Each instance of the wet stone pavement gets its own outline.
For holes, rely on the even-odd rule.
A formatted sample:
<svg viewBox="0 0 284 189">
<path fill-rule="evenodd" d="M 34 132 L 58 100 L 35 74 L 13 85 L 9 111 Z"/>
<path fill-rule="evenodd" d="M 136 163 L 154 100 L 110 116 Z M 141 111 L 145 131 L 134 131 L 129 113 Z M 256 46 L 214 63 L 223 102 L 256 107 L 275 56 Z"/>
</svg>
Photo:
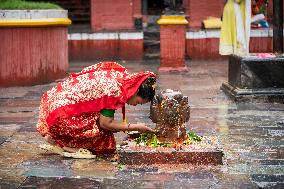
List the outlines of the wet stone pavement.
<svg viewBox="0 0 284 189">
<path fill-rule="evenodd" d="M 174 164 L 129 166 L 111 161 L 110 157 L 103 157 L 89 160 L 64 158 L 54 154 L 49 154 L 37 147 L 45 142 L 35 130 L 38 114 L 38 106 L 42 92 L 50 88 L 56 83 L 26 87 L 0 88 L 0 188 L 86 188 L 147 188 L 151 189 L 158 188 L 165 188 L 169 189 L 182 188 L 284 188 L 284 105 L 275 103 L 236 103 L 227 98 L 220 89 L 222 82 L 227 81 L 227 61 L 188 61 L 187 64 L 191 70 L 187 73 L 158 73 L 158 91 L 169 88 L 180 90 L 185 95 L 189 96 L 189 103 L 191 107 L 191 116 L 186 128 L 202 135 L 218 137 L 224 152 L 223 165 L 213 166 L 195 166 L 187 164 L 174 165 Z M 150 104 L 133 107 L 127 105 L 126 109 L 128 122 L 147 122 L 151 127 L 155 126 L 149 118 L 149 112 Z M 156 72 L 159 65 L 158 61 L 136 62 L 128 62 L 120 61 L 131 71 L 150 70 Z M 92 64 L 92 62 L 71 62 L 70 67 L 70 72 L 78 72 L 84 67 Z M 121 143 L 126 134 L 117 132 L 116 136 L 117 144 Z M 121 119 L 121 112 L 117 110 L 116 118 Z"/>
</svg>

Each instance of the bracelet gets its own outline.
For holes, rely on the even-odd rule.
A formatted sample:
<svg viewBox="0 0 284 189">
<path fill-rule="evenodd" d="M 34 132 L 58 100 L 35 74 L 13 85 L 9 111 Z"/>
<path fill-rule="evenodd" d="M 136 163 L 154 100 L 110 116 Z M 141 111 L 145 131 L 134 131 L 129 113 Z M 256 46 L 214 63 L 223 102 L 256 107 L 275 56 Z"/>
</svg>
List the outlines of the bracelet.
<svg viewBox="0 0 284 189">
<path fill-rule="evenodd" d="M 130 123 L 128 123 L 127 127 L 129 130 L 130 127 Z"/>
</svg>

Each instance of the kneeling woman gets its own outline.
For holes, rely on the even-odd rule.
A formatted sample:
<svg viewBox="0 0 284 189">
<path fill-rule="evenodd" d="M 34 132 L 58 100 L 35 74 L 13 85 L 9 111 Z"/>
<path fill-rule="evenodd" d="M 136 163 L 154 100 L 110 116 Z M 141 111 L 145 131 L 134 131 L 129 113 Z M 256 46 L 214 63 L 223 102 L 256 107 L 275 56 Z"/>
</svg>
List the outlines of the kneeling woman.
<svg viewBox="0 0 284 189">
<path fill-rule="evenodd" d="M 70 75 L 65 81 L 59 83 L 54 87 L 43 94 L 40 106 L 37 128 L 38 132 L 51 144 L 60 148 L 67 152 L 76 152 L 80 149 L 86 149 L 95 154 L 114 153 L 116 146 L 113 132 L 124 131 L 155 132 L 143 123 L 125 123 L 114 120 L 114 112 L 119 108 L 123 108 L 126 103 L 134 106 L 146 103 L 153 99 L 155 92 L 155 74 L 147 71 L 146 72 L 130 73 L 122 66 L 114 62 L 102 62 L 83 69 L 81 72 Z"/>
</svg>

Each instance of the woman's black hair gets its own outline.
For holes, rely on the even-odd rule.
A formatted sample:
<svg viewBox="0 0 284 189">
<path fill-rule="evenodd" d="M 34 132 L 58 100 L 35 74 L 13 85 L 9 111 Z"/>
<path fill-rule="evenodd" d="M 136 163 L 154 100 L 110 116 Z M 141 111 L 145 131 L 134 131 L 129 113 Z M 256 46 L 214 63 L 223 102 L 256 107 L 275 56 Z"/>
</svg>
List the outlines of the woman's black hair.
<svg viewBox="0 0 284 189">
<path fill-rule="evenodd" d="M 156 78 L 154 77 L 148 77 L 140 86 L 138 90 L 137 96 L 139 96 L 144 99 L 146 99 L 150 101 L 154 98 L 155 92 L 155 88 Z"/>
</svg>

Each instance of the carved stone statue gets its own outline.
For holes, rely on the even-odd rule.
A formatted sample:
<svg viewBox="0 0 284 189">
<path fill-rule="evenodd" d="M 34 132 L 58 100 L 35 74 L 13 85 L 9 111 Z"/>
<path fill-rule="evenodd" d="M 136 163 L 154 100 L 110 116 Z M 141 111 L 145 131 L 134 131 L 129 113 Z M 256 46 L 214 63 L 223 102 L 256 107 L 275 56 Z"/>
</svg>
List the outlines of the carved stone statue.
<svg viewBox="0 0 284 189">
<path fill-rule="evenodd" d="M 181 143 L 187 138 L 186 131 L 185 122 L 189 121 L 190 113 L 190 107 L 188 104 L 188 97 L 183 95 L 180 91 L 176 91 L 169 89 L 161 92 L 155 96 L 152 102 L 150 110 L 150 119 L 156 124 L 156 128 L 159 132 L 158 137 L 161 142 L 174 143 Z"/>
</svg>

